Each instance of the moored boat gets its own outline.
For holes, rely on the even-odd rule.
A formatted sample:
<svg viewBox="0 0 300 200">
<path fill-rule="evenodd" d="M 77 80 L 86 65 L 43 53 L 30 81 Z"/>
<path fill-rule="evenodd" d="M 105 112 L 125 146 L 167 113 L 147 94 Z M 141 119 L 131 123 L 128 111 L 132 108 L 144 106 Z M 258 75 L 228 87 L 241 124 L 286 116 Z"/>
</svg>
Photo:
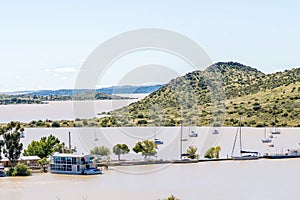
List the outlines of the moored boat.
<svg viewBox="0 0 300 200">
<path fill-rule="evenodd" d="M 248 151 L 242 150 L 242 133 L 241 128 L 242 130 L 241 124 L 241 120 L 240 118 L 239 127 L 239 128 L 236 133 L 235 137 L 232 151 L 231 156 L 233 160 L 254 160 L 259 158 L 258 156 L 258 152 L 250 151 Z M 235 147 L 236 149 L 236 145 L 238 138 L 239 140 L 239 155 L 234 155 Z"/>
<path fill-rule="evenodd" d="M 299 158 L 300 156 L 300 149 L 287 149 L 287 151 L 286 152 L 276 153 L 268 153 L 264 154 L 264 158 L 272 159 L 276 159 L 293 158 Z"/>
<path fill-rule="evenodd" d="M 154 143 L 158 145 L 163 144 L 163 141 L 161 139 L 155 138 L 154 141 Z"/>
<path fill-rule="evenodd" d="M 95 164 L 93 162 L 94 156 L 90 155 L 85 155 L 67 154 L 63 154 L 57 153 L 59 154 L 55 154 L 51 157 L 50 164 L 50 171 L 51 173 L 64 174 L 76 174 L 80 175 L 89 174 L 101 174 L 102 172 L 101 170 L 96 168 Z"/>
<path fill-rule="evenodd" d="M 190 131 L 192 132 L 189 134 L 189 137 L 198 137 L 198 133 L 193 132 L 195 131 Z"/>
</svg>

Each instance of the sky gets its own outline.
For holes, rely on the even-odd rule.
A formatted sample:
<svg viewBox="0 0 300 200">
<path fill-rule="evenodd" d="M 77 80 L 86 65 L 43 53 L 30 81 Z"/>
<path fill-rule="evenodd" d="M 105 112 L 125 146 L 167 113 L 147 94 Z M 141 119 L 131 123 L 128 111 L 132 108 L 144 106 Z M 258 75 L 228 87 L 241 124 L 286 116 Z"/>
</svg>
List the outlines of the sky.
<svg viewBox="0 0 300 200">
<path fill-rule="evenodd" d="M 0 91 L 10 91 L 73 88 L 80 69 L 91 52 L 104 42 L 116 35 L 132 30 L 144 28 L 155 28 L 172 30 L 188 37 L 201 46 L 213 62 L 226 61 L 236 61 L 256 68 L 265 73 L 270 73 L 300 66 L 300 25 L 299 21 L 300 17 L 300 3 L 296 1 L 260 1 L 256 0 L 248 1 L 211 1 L 189 0 L 185 1 L 175 0 L 162 0 L 143 1 L 139 0 L 115 1 L 82 1 L 70 0 L 35 1 L 31 0 L 23 1 L 8 1 L 0 0 L 0 62 L 1 72 Z M 120 84 L 141 84 L 165 82 L 177 75 L 182 75 L 194 69 L 189 64 L 177 57 L 164 52 L 149 51 L 135 52 L 114 62 L 104 76 L 99 79 L 97 87 L 101 87 Z M 155 79 L 158 72 L 148 73 L 156 70 L 147 70 L 148 79 L 143 83 L 130 78 L 131 82 L 125 77 L 133 77 L 132 72 L 151 64 L 153 69 L 158 66 L 165 66 L 170 69 L 170 73 L 166 72 L 165 79 Z"/>
</svg>

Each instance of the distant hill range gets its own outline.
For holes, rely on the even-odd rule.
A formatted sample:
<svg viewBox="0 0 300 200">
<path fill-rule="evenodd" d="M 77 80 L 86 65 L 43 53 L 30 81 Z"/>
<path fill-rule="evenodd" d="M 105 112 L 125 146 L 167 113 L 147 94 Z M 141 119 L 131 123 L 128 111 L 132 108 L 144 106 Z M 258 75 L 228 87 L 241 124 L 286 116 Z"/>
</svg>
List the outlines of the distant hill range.
<svg viewBox="0 0 300 200">
<path fill-rule="evenodd" d="M 0 94 L 0 105 L 3 104 L 7 105 L 8 104 L 41 104 L 47 101 L 53 101 L 76 100 L 96 100 L 119 99 L 131 99 L 128 97 L 121 97 L 115 94 L 134 94 L 149 93 L 153 92 L 162 87 L 162 85 L 144 86 L 132 86 L 126 85 L 128 86 L 116 86 L 98 89 L 97 90 L 83 89 L 75 89 L 77 90 L 70 89 L 50 90 L 28 91 L 20 91 L 5 93 Z"/>
<path fill-rule="evenodd" d="M 133 86 L 129 85 L 121 86 L 116 86 L 108 87 L 97 89 L 96 90 L 97 93 L 112 94 L 141 94 L 152 93 L 164 85 L 160 84 L 156 84 L 158 85 L 142 86 Z M 29 91 L 5 92 L 1 94 L 12 95 L 28 95 L 47 96 L 51 95 L 64 96 L 86 93 L 95 92 L 95 90 L 83 89 L 61 89 L 57 90 L 47 90 Z"/>
<path fill-rule="evenodd" d="M 151 126 L 155 125 L 168 126 L 172 126 L 179 125 L 181 120 L 186 125 L 196 125 L 201 126 L 206 125 L 221 126 L 219 125 L 232 126 L 237 126 L 241 117 L 242 125 L 259 127 L 268 126 L 300 126 L 300 69 L 298 68 L 270 74 L 265 74 L 257 69 L 234 62 L 219 62 L 209 67 L 203 71 L 195 71 L 174 79 L 149 95 L 145 98 L 128 106 L 110 113 L 111 116 L 100 119 L 100 126 Z"/>
</svg>

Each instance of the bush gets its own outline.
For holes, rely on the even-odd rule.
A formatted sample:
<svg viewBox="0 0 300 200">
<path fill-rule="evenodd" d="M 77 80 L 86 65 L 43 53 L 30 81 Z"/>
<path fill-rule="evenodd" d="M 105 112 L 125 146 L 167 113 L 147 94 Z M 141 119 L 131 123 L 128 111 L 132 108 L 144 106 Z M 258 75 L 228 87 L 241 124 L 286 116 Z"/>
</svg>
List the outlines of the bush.
<svg viewBox="0 0 300 200">
<path fill-rule="evenodd" d="M 148 123 L 147 120 L 143 120 L 145 119 L 141 120 L 138 120 L 137 124 L 139 125 L 143 125 Z"/>
<path fill-rule="evenodd" d="M 9 168 L 9 169 L 7 173 L 7 176 L 12 176 L 13 172 L 14 172 L 14 168 L 13 167 Z"/>
<path fill-rule="evenodd" d="M 85 120 L 83 120 L 83 126 L 88 126 L 88 122 L 85 118 Z"/>
<path fill-rule="evenodd" d="M 31 171 L 29 170 L 28 166 L 22 163 L 18 163 L 16 167 L 14 169 L 13 167 L 9 169 L 8 173 L 7 171 L 7 176 L 29 176 L 31 175 Z"/>
<path fill-rule="evenodd" d="M 60 126 L 59 122 L 55 121 L 52 123 L 52 127 L 56 128 L 60 127 Z"/>
</svg>

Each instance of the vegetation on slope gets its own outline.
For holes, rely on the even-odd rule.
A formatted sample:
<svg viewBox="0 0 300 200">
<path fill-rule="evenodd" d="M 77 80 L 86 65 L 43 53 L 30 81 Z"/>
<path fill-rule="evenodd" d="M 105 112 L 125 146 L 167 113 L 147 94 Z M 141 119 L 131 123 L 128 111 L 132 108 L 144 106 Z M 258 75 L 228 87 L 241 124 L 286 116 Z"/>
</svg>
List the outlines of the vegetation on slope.
<svg viewBox="0 0 300 200">
<path fill-rule="evenodd" d="M 217 63 L 209 67 L 204 71 L 196 71 L 170 81 L 170 82 L 139 102 L 133 103 L 128 106 L 113 112 L 111 116 L 100 119 L 99 126 L 146 126 L 150 125 L 173 126 L 179 125 L 182 119 L 184 125 L 212 125 L 217 126 L 221 125 L 232 126 L 237 126 L 239 118 L 243 117 L 243 125 L 252 126 L 300 126 L 300 118 L 298 120 L 300 91 L 300 69 L 293 69 L 266 75 L 256 69 L 237 63 L 231 62 L 225 63 Z"/>
<path fill-rule="evenodd" d="M 300 110 L 300 68 L 269 74 L 265 74 L 254 68 L 237 63 L 231 62 L 226 63 L 222 62 L 213 65 L 202 71 L 195 71 L 174 79 L 146 97 L 146 98 L 115 111 L 107 113 L 109 116 L 101 118 L 68 120 L 54 121 L 49 120 L 43 121 L 33 121 L 28 124 L 23 125 L 27 127 L 79 127 L 86 126 L 91 127 L 138 126 L 178 126 L 182 121 L 185 126 L 191 125 L 204 126 L 238 126 L 238 120 L 242 117 L 242 125 L 255 127 L 268 126 L 289 126 L 291 127 L 300 126 L 300 120 L 299 116 Z"/>
</svg>

